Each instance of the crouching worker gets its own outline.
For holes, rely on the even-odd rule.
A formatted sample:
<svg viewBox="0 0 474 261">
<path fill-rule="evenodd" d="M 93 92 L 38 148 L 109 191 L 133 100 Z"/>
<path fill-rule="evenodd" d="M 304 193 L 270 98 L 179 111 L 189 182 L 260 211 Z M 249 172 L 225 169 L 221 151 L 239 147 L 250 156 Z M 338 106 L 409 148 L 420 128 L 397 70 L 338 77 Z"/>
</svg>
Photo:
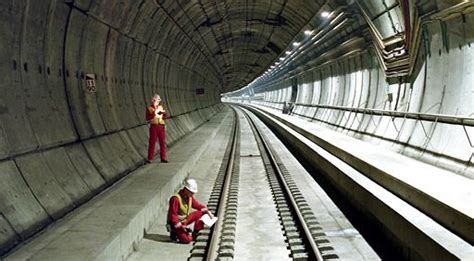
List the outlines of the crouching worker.
<svg viewBox="0 0 474 261">
<path fill-rule="evenodd" d="M 193 195 L 198 191 L 197 184 L 194 179 L 187 179 L 184 183 L 184 187 L 175 195 L 170 198 L 167 223 L 170 231 L 170 236 L 172 240 L 182 243 L 189 243 L 197 238 L 198 233 L 204 226 L 203 222 L 199 219 L 205 214 L 209 214 L 212 218 L 214 216 L 209 212 L 205 206 L 195 199 Z M 188 226 L 194 223 L 194 230 L 188 227 Z M 194 212 L 191 212 L 191 208 L 198 210 Z"/>
</svg>

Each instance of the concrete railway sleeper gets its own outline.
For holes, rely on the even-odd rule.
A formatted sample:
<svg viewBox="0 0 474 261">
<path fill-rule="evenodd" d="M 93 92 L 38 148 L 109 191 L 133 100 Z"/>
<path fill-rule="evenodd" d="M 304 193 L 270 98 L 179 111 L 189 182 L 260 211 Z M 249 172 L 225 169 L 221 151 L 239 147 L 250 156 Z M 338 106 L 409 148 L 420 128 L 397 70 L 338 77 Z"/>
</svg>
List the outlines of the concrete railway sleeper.
<svg viewBox="0 0 474 261">
<path fill-rule="evenodd" d="M 239 151 L 239 120 L 235 117 L 233 132 L 227 146 L 223 161 L 218 174 L 211 194 L 207 205 L 209 210 L 217 215 L 218 220 L 212 228 L 206 228 L 202 230 L 198 236 L 191 252 L 190 260 L 214 260 L 218 257 L 232 257 L 233 246 L 234 240 L 233 235 L 235 231 L 235 227 L 238 191 L 238 177 L 239 169 L 236 151 Z"/>
<path fill-rule="evenodd" d="M 188 260 L 226 260 L 244 258 L 239 256 L 235 251 L 239 201 L 239 165 L 241 154 L 240 145 L 241 124 L 247 124 L 248 130 L 255 138 L 256 146 L 260 154 L 262 162 L 261 168 L 271 195 L 271 199 L 277 212 L 278 217 L 275 218 L 279 223 L 283 245 L 286 249 L 286 255 L 293 260 L 314 260 L 337 259 L 334 249 L 325 235 L 310 207 L 297 187 L 290 174 L 254 122 L 255 116 L 250 116 L 248 110 L 235 110 L 235 115 L 244 115 L 236 118 L 234 131 L 228 143 L 221 167 L 208 202 L 208 207 L 219 218 L 215 226 L 202 230 L 196 240 Z M 252 233 L 259 233 L 257 230 Z"/>
<path fill-rule="evenodd" d="M 261 152 L 270 186 L 273 193 L 273 197 L 279 213 L 279 217 L 290 249 L 293 260 L 317 260 L 336 259 L 339 257 L 333 252 L 334 248 L 330 244 L 311 209 L 287 170 L 255 123 L 254 115 L 250 116 L 250 112 L 243 110 L 247 119 L 251 124 L 252 129 L 255 135 L 259 148 Z"/>
</svg>

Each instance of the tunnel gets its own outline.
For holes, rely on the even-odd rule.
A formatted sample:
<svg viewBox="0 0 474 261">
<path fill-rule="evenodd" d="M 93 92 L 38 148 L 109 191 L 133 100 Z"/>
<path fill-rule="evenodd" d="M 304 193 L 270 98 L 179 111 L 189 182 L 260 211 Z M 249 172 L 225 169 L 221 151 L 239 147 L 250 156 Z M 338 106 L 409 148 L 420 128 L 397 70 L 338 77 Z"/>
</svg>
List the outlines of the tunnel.
<svg viewBox="0 0 474 261">
<path fill-rule="evenodd" d="M 474 2 L 469 0 L 233 0 L 1 0 L 0 5 L 0 228 L 0 257 L 11 260 L 124 260 L 129 257 L 158 213 L 186 176 L 192 172 L 207 146 L 217 139 L 217 128 L 231 122 L 229 117 L 244 118 L 230 112 L 237 107 L 252 111 L 282 140 L 290 131 L 278 131 L 272 117 L 308 135 L 317 135 L 296 126 L 296 120 L 310 124 L 419 163 L 427 168 L 407 169 L 406 174 L 439 170 L 461 184 L 463 188 L 438 183 L 436 189 L 448 194 L 466 190 L 461 199 L 455 199 L 434 209 L 439 200 L 425 200 L 419 191 L 413 194 L 405 187 L 389 190 L 412 204 L 415 208 L 441 224 L 466 246 L 465 254 L 451 257 L 473 257 L 474 209 L 474 50 Z M 72 219 L 78 222 L 95 211 L 86 209 L 129 183 L 135 174 L 144 169 L 166 174 L 171 181 L 160 193 L 161 200 L 151 196 L 142 203 L 153 210 L 139 210 L 144 217 L 120 221 L 131 225 L 126 240 L 94 234 L 95 227 L 107 227 L 115 215 L 98 215 L 89 234 L 66 224 Z M 170 150 L 169 163 L 148 160 L 149 128 L 145 115 L 155 94 L 160 95 L 162 105 L 166 111 L 166 145 Z M 395 253 L 404 259 L 427 259 L 432 245 L 399 247 L 402 240 L 394 231 L 385 235 L 397 245 L 383 259 Z M 334 145 L 329 151 L 360 172 L 369 171 L 368 163 Z M 81 256 L 81 242 L 99 240 L 113 256 L 102 255 Z M 307 171 L 326 171 L 321 167 L 308 167 L 313 157 L 300 156 Z M 375 171 L 369 178 L 381 184 L 398 184 L 397 180 L 380 181 Z M 372 156 L 375 162 L 394 162 L 375 152 Z M 57 242 L 69 242 L 77 252 L 71 252 Z M 295 142 L 285 141 L 286 147 L 295 154 Z M 182 158 L 184 168 L 175 170 L 173 163 Z M 181 150 L 182 143 L 204 146 Z M 115 208 L 128 212 L 117 199 Z M 318 138 L 315 142 L 321 147 L 328 142 Z M 141 176 L 144 187 L 153 181 Z M 328 175 L 325 182 L 335 185 Z M 343 188 L 336 195 L 347 193 Z"/>
</svg>

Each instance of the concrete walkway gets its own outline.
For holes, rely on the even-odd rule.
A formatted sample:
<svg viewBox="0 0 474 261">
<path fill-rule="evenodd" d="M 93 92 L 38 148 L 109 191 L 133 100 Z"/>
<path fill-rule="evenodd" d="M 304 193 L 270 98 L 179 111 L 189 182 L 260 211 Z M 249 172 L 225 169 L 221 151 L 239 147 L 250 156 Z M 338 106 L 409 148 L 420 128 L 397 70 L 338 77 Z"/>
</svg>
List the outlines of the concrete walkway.
<svg viewBox="0 0 474 261">
<path fill-rule="evenodd" d="M 169 164 L 157 163 L 148 164 L 138 169 L 116 184 L 77 209 L 59 221 L 8 256 L 5 260 L 24 260 L 28 259 L 41 260 L 123 260 L 133 251 L 133 246 L 137 244 L 144 235 L 144 231 L 162 214 L 169 198 L 181 184 L 184 178 L 195 170 L 209 144 L 215 137 L 223 121 L 228 115 L 228 110 L 224 110 L 193 132 L 177 142 L 169 150 Z"/>
<path fill-rule="evenodd" d="M 196 197 L 200 202 L 205 204 L 208 200 L 211 192 L 214 181 L 217 176 L 225 151 L 227 143 L 231 133 L 233 121 L 232 112 L 226 108 L 226 112 L 219 115 L 216 121 L 222 121 L 219 126 L 216 125 L 217 132 L 202 154 L 199 160 L 191 170 L 189 176 L 197 180 L 199 188 L 198 193 L 196 193 Z M 170 241 L 169 234 L 165 229 L 167 206 L 163 205 L 160 209 L 150 228 L 146 232 L 144 238 L 136 245 L 135 249 L 127 259 L 129 261 L 138 261 L 159 260 L 163 261 L 186 260 L 190 255 L 193 244 L 181 244 Z"/>
<path fill-rule="evenodd" d="M 369 165 L 380 170 L 394 179 L 404 183 L 428 195 L 468 217 L 474 218 L 474 180 L 458 175 L 454 173 L 405 156 L 376 145 L 356 139 L 338 132 L 327 129 L 317 123 L 308 121 L 295 116 L 286 115 L 276 110 L 261 106 L 254 106 L 273 116 L 287 121 L 309 133 L 313 134 L 317 139 L 325 142 L 333 147 L 337 147 L 341 151 L 347 152 L 347 155 L 352 155 Z M 363 166 L 354 166 L 360 170 Z M 350 159 L 344 159 L 350 164 Z M 447 190 L 445 188 L 455 188 Z"/>
<path fill-rule="evenodd" d="M 344 178 L 328 173 L 333 182 L 338 184 L 345 194 L 360 205 L 365 205 L 372 208 L 375 214 L 379 216 L 381 222 L 387 222 L 387 226 L 396 231 L 398 237 L 412 248 L 423 252 L 423 255 L 434 257 L 438 252 L 431 251 L 435 249 L 447 255 L 454 256 L 461 259 L 473 257 L 472 245 L 459 235 L 472 239 L 473 231 L 474 197 L 473 193 L 474 181 L 456 174 L 404 156 L 375 145 L 362 141 L 328 129 L 316 123 L 310 122 L 296 117 L 283 114 L 279 111 L 259 106 L 255 106 L 266 114 L 289 135 L 305 144 L 305 149 L 312 151 L 322 167 L 330 169 L 334 172 L 342 171 L 348 175 Z M 365 197 L 369 194 L 375 198 L 370 207 L 370 200 Z M 425 240 L 416 239 L 414 235 L 422 234 Z M 391 217 L 392 223 L 388 222 L 388 213 L 395 214 Z M 383 204 L 388 208 L 382 211 L 381 206 L 373 204 Z M 355 183 L 346 187 L 349 181 Z M 329 167 L 329 161 L 331 165 L 337 167 Z M 430 247 L 423 245 L 430 243 Z M 355 196 L 358 192 L 362 195 Z"/>
</svg>

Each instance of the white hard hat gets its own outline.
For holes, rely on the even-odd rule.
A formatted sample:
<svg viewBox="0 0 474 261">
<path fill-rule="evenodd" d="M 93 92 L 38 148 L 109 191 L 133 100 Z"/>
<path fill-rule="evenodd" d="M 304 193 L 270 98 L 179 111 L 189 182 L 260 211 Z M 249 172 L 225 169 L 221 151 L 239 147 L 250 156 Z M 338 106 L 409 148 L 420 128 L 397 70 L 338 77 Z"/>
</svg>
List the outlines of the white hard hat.
<svg viewBox="0 0 474 261">
<path fill-rule="evenodd" d="M 184 183 L 184 187 L 188 189 L 190 191 L 194 193 L 196 193 L 198 190 L 197 182 L 193 179 L 186 179 Z"/>
</svg>

